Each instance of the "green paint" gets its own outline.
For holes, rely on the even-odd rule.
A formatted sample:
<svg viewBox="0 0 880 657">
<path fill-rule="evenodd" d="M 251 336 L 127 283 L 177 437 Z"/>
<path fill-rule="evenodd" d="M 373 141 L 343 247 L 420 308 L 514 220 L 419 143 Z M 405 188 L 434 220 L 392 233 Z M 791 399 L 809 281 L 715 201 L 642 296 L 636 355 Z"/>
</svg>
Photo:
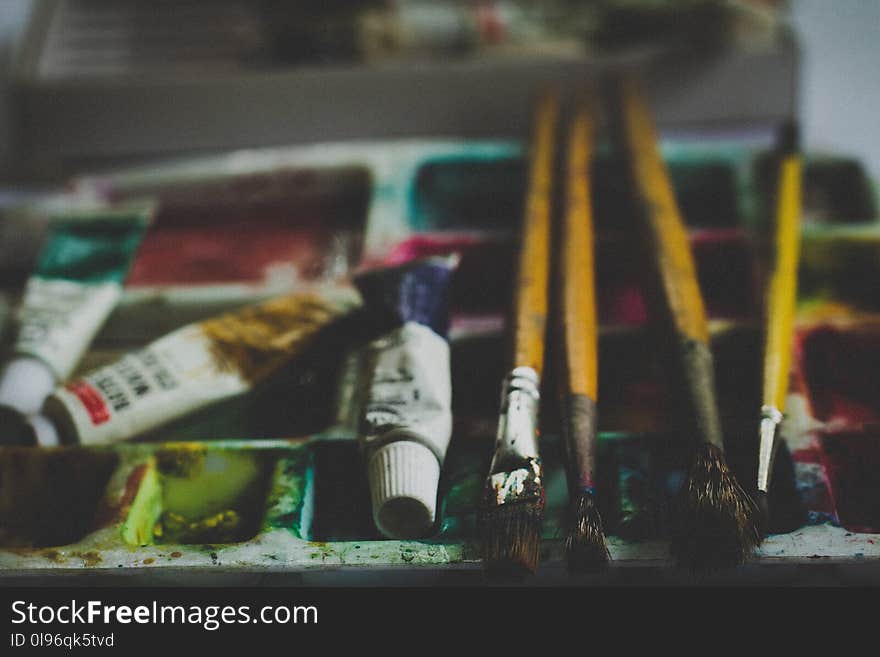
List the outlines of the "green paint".
<svg viewBox="0 0 880 657">
<path fill-rule="evenodd" d="M 295 451 L 288 452 L 277 461 L 267 504 L 267 510 L 264 522 L 264 530 L 275 529 L 283 529 L 292 533 L 298 538 L 305 539 L 309 538 L 312 510 L 313 472 L 312 452 L 306 448 L 301 448 Z"/>
<path fill-rule="evenodd" d="M 223 447 L 186 443 L 162 446 L 147 462 L 147 469 L 121 527 L 122 540 L 129 545 L 231 543 L 250 539 L 258 532 L 263 515 L 271 469 L 278 450 L 250 450 L 240 443 L 231 442 Z"/>
<path fill-rule="evenodd" d="M 35 274 L 41 278 L 60 279 L 89 283 L 117 282 L 122 283 L 127 274 L 136 251 L 143 237 L 150 215 L 148 210 L 134 211 L 108 211 L 85 215 L 66 215 L 52 219 L 49 237 L 39 257 Z"/>
<path fill-rule="evenodd" d="M 162 513 L 162 493 L 156 460 L 152 457 L 146 465 L 146 470 L 130 508 L 122 524 L 121 531 L 122 538 L 125 543 L 132 546 L 148 545 L 153 543 L 153 528 Z"/>
</svg>

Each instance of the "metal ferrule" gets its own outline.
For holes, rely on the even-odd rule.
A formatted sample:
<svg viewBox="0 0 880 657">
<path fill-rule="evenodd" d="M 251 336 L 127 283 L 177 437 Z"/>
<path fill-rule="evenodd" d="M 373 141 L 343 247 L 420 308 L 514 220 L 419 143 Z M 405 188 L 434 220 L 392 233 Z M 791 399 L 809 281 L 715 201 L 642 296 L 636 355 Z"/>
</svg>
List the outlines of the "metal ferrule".
<svg viewBox="0 0 880 657">
<path fill-rule="evenodd" d="M 538 458 L 537 426 L 539 399 L 539 376 L 534 369 L 527 367 L 517 367 L 506 378 L 502 391 L 501 408 L 494 454 L 490 472 L 494 473 L 519 468 L 523 461 Z M 515 467 L 507 467 L 509 463 Z"/>
<path fill-rule="evenodd" d="M 783 414 L 777 408 L 770 406 L 762 406 L 761 413 L 757 489 L 765 493 L 769 492 L 769 486 L 777 428 L 783 418 Z"/>
</svg>

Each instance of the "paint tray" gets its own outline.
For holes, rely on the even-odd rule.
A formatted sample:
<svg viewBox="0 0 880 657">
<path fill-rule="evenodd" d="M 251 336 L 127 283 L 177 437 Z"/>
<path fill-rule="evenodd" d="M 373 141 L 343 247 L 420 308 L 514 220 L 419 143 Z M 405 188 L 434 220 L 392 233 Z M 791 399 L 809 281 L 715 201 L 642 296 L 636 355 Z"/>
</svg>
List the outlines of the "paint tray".
<svg viewBox="0 0 880 657">
<path fill-rule="evenodd" d="M 340 272 L 363 262 L 390 262 L 454 250 L 464 255 L 453 289 L 452 339 L 455 431 L 443 473 L 435 535 L 422 541 L 381 540 L 372 524 L 360 452 L 333 401 L 342 361 L 323 354 L 300 360 L 248 397 L 197 414 L 127 443 L 103 448 L 62 448 L 40 451 L 0 447 L 0 581 L 60 581 L 64 579 L 134 583 L 350 584 L 475 583 L 482 581 L 477 541 L 476 504 L 488 465 L 497 416 L 497 394 L 504 371 L 504 324 L 524 168 L 518 143 L 432 141 L 346 144 L 251 152 L 78 180 L 77 193 L 105 202 L 144 197 L 165 198 L 169 207 L 183 207 L 192 224 L 206 220 L 197 206 L 228 195 L 247 209 L 258 206 L 279 180 L 292 183 L 275 202 L 337 216 L 329 235 L 313 252 L 334 248 L 336 233 L 349 235 Z M 690 577 L 670 567 L 668 544 L 670 509 L 686 455 L 676 436 L 678 411 L 653 343 L 639 260 L 627 254 L 626 213 L 614 161 L 596 164 L 601 327 L 599 487 L 614 565 L 604 573 L 572 581 L 563 567 L 561 533 L 566 496 L 555 410 L 551 403 L 542 416 L 548 503 L 542 568 L 535 582 L 675 582 Z M 711 325 L 726 435 L 736 437 L 728 451 L 732 466 L 745 481 L 754 470 L 760 348 L 761 242 L 769 205 L 760 152 L 738 146 L 668 142 L 664 147 L 689 226 Z M 852 509 L 848 485 L 868 480 L 864 465 L 874 456 L 852 449 L 848 434 L 834 434 L 813 390 L 828 374 L 807 372 L 798 358 L 772 490 L 773 532 L 750 564 L 708 581 L 803 582 L 805 568 L 842 578 L 877 578 L 880 549 L 874 543 L 872 507 Z M 167 327 L 300 285 L 308 276 L 299 274 L 273 287 L 281 278 L 187 281 L 134 279 L 121 306 L 82 364 L 86 370 L 148 340 Z M 860 231 L 858 240 L 873 243 L 875 220 L 845 216 L 839 208 L 805 231 L 800 320 L 803 332 L 815 329 L 817 318 L 870 312 L 870 298 L 842 299 L 843 284 L 824 285 L 836 276 L 821 255 L 840 249 L 839 263 L 850 265 L 848 231 Z M 315 269 L 315 279 L 333 275 L 333 264 Z M 712 209 L 713 198 L 725 199 L 723 214 Z M 864 279 L 874 271 L 865 257 Z"/>
</svg>

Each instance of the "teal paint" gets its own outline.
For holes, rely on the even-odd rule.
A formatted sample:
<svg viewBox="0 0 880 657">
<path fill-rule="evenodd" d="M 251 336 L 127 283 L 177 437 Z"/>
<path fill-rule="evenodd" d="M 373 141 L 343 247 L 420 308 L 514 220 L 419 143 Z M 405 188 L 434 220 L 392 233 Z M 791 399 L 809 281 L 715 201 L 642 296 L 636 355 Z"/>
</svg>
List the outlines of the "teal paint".
<svg viewBox="0 0 880 657">
<path fill-rule="evenodd" d="M 452 229 L 464 229 L 509 228 L 521 213 L 521 190 L 524 186 L 526 171 L 520 148 L 514 145 L 463 148 L 459 153 L 426 158 L 415 170 L 407 195 L 407 216 L 411 228 L 418 231 Z"/>
<path fill-rule="evenodd" d="M 128 272 L 137 249 L 144 235 L 150 215 L 145 211 L 110 212 L 88 215 L 59 217 L 52 220 L 49 237 L 40 255 L 35 272 L 35 276 L 88 283 L 123 282 Z"/>
</svg>

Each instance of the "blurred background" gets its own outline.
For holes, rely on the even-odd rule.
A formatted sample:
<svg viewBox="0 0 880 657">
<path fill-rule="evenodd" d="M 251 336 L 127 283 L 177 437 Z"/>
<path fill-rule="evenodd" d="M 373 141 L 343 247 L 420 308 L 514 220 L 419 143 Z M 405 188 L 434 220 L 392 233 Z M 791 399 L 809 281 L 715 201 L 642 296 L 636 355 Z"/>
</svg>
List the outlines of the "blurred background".
<svg viewBox="0 0 880 657">
<path fill-rule="evenodd" d="M 880 85 L 876 72 L 880 4 L 871 0 L 790 0 L 689 0 L 673 3 L 644 0 L 568 2 L 364 0 L 360 1 L 284 2 L 280 0 L 177 0 L 0 0 L 0 64 L 3 72 L 0 111 L 0 174 L 19 185 L 58 180 L 85 167 L 174 154 L 332 139 L 418 135 L 521 136 L 528 105 L 520 102 L 542 79 L 576 79 L 592 66 L 616 57 L 654 61 L 651 90 L 661 125 L 737 123 L 739 127 L 770 121 L 793 110 L 802 121 L 807 149 L 844 150 L 861 159 L 875 178 L 880 171 L 880 135 L 872 126 Z"/>
</svg>

